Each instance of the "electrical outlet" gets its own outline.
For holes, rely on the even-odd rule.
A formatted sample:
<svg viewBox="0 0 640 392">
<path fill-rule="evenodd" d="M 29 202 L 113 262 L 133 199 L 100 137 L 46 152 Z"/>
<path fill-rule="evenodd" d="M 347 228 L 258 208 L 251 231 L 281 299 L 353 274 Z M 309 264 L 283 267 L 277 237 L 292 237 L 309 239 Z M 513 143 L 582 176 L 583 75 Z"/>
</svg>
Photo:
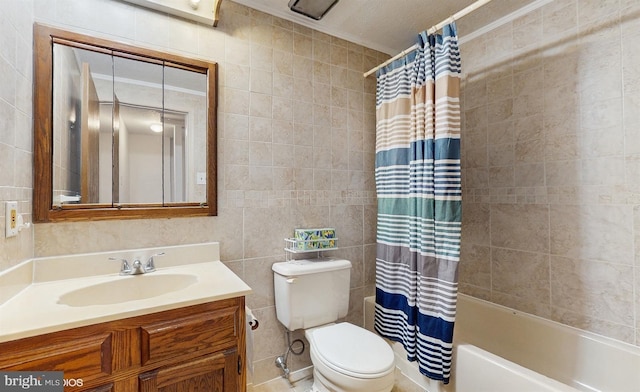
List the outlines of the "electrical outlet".
<svg viewBox="0 0 640 392">
<path fill-rule="evenodd" d="M 5 204 L 5 216 L 6 238 L 13 237 L 18 234 L 18 221 L 17 202 L 13 201 L 7 201 Z"/>
</svg>

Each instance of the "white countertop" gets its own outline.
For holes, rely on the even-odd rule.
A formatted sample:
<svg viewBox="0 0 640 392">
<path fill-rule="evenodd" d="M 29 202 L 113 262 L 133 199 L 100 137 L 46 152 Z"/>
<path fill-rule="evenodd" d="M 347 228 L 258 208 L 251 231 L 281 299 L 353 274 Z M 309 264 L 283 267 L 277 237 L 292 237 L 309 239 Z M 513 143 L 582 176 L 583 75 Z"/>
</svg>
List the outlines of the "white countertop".
<svg viewBox="0 0 640 392">
<path fill-rule="evenodd" d="M 117 272 L 117 264 L 110 265 L 116 272 L 109 274 L 75 277 L 69 279 L 35 280 L 4 302 L 0 302 L 0 342 L 8 341 L 62 330 L 162 311 L 219 300 L 248 295 L 252 289 L 220 261 L 211 261 L 188 264 L 182 261 L 177 265 L 161 267 L 163 259 L 159 258 L 156 262 L 157 271 L 143 275 L 131 276 L 120 276 Z M 143 279 L 147 276 L 171 275 L 182 274 L 192 275 L 197 278 L 195 282 L 184 288 L 148 298 L 112 304 L 81 306 L 72 306 L 58 303 L 61 296 L 72 291 L 99 284 L 124 279 Z M 164 248 L 168 254 L 174 249 Z"/>
</svg>

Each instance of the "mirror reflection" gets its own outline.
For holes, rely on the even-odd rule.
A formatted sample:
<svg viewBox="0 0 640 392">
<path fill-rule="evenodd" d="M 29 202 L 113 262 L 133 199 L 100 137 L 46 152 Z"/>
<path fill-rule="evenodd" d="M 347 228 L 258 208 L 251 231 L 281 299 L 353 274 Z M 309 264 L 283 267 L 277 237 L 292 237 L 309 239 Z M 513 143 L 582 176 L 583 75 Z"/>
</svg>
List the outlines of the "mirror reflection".
<svg viewBox="0 0 640 392">
<path fill-rule="evenodd" d="M 122 57 L 110 53 L 83 49 L 54 42 L 53 47 L 53 177 L 52 198 L 54 206 L 73 204 L 92 204 L 116 206 L 144 204 L 205 203 L 207 196 L 207 74 L 170 66 L 158 60 L 134 56 Z"/>
</svg>

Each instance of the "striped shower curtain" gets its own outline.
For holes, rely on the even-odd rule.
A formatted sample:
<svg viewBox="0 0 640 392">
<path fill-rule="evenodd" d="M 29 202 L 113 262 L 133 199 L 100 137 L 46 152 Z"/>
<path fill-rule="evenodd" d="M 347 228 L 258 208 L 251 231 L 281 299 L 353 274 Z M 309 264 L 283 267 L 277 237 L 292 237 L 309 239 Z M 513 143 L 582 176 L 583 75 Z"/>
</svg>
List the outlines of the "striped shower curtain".
<svg viewBox="0 0 640 392">
<path fill-rule="evenodd" d="M 379 70 L 377 74 L 376 186 L 378 202 L 375 330 L 383 336 L 403 344 L 411 361 L 417 361 L 422 374 L 448 384 L 452 357 L 452 340 L 457 298 L 457 272 L 459 257 L 461 221 L 460 150 L 460 59 L 455 24 L 444 26 L 442 34 L 427 35 L 426 32 L 419 35 L 419 49 Z"/>
</svg>

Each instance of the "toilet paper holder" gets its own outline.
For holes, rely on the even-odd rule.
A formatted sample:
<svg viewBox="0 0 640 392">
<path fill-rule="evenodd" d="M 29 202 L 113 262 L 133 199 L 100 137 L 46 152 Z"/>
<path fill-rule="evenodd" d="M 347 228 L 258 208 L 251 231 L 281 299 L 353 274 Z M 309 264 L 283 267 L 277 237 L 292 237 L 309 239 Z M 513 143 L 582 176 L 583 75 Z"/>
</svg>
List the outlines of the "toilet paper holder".
<svg viewBox="0 0 640 392">
<path fill-rule="evenodd" d="M 256 330 L 259 326 L 259 321 L 256 319 L 251 319 L 253 320 L 249 320 L 248 323 L 251 329 L 252 330 Z"/>
<path fill-rule="evenodd" d="M 254 316 L 253 312 L 249 308 L 245 306 L 245 312 L 247 320 L 248 325 L 249 325 L 251 330 L 255 330 L 259 327 L 259 323 L 258 319 Z"/>
</svg>

